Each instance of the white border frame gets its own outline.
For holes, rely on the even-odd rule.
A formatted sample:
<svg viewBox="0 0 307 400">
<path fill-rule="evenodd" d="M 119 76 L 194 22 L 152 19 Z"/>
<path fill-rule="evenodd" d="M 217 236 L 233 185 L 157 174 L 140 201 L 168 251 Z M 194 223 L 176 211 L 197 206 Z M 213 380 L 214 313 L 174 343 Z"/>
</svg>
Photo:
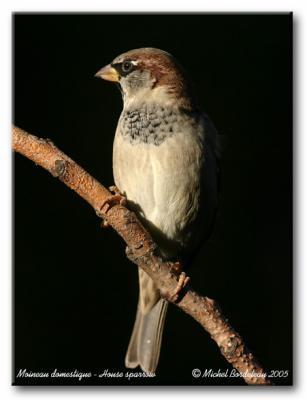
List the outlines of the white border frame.
<svg viewBox="0 0 307 400">
<path fill-rule="evenodd" d="M 1 312 L 0 335 L 0 398 L 7 400 L 24 397 L 31 398 L 69 399 L 95 397 L 106 399 L 113 397 L 138 398 L 146 395 L 148 399 L 158 396 L 176 400 L 190 396 L 197 398 L 214 399 L 226 398 L 233 399 L 250 397 L 259 398 L 307 398 L 306 353 L 306 321 L 307 315 L 306 290 L 303 285 L 307 282 L 306 233 L 306 212 L 302 205 L 307 205 L 307 178 L 303 179 L 307 164 L 307 155 L 306 103 L 306 80 L 302 71 L 307 71 L 306 60 L 306 30 L 307 18 L 306 1 L 268 0 L 226 0 L 204 1 L 190 0 L 180 4 L 176 1 L 155 0 L 154 2 L 116 0 L 107 2 L 99 0 L 59 0 L 31 1 L 3 0 L 0 4 L 0 30 L 1 51 L 0 74 L 1 83 L 0 88 L 1 103 L 0 134 L 0 180 L 1 184 L 0 209 L 0 255 L 1 259 L 0 276 L 0 308 Z M 294 247 L 296 268 L 294 279 L 295 313 L 294 342 L 295 355 L 294 387 L 247 388 L 217 387 L 196 387 L 133 388 L 123 387 L 11 387 L 11 345 L 12 341 L 11 318 L 11 261 L 11 213 L 12 209 L 10 129 L 11 121 L 11 77 L 12 73 L 11 56 L 11 15 L 13 11 L 78 12 L 128 11 L 235 12 L 267 12 L 294 11 L 294 122 L 294 174 L 295 189 L 294 193 L 295 221 Z"/>
</svg>

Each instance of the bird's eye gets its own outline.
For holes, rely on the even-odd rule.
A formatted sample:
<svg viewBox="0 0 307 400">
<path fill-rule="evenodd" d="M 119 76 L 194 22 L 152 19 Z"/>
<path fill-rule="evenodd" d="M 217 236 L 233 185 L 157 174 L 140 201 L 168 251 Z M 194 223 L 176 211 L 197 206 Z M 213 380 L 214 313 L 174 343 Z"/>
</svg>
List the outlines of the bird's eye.
<svg viewBox="0 0 307 400">
<path fill-rule="evenodd" d="M 124 61 L 122 64 L 122 71 L 127 74 L 128 73 L 132 70 L 133 67 L 133 63 L 130 61 Z"/>
</svg>

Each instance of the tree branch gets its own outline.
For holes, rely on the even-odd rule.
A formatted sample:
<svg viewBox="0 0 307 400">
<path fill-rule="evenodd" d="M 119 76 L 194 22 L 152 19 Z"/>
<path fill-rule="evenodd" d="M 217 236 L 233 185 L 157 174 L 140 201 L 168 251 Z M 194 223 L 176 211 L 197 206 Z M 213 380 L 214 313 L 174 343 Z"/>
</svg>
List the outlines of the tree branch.
<svg viewBox="0 0 307 400">
<path fill-rule="evenodd" d="M 181 291 L 178 300 L 173 296 L 178 285 L 178 267 L 177 263 L 163 262 L 158 255 L 157 248 L 150 235 L 143 227 L 133 212 L 121 205 L 115 205 L 106 211 L 101 207 L 112 194 L 104 187 L 71 159 L 57 148 L 50 140 L 38 138 L 17 127 L 13 127 L 13 149 L 47 170 L 73 190 L 93 207 L 98 216 L 102 217 L 123 239 L 127 245 L 127 257 L 145 271 L 154 281 L 160 292 L 162 297 L 171 302 L 198 321 L 216 343 L 226 360 L 234 366 L 248 384 L 271 385 L 270 381 L 263 369 L 245 345 L 241 336 L 232 328 L 223 315 L 220 308 L 216 302 L 210 298 L 199 295 L 188 285 Z"/>
</svg>

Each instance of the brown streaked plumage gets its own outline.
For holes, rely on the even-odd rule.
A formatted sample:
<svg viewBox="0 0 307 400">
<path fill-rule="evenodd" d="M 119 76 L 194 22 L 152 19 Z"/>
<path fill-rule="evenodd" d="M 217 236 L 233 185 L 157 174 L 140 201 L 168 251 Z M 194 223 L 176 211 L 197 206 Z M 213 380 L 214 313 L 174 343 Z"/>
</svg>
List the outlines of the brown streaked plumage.
<svg viewBox="0 0 307 400">
<path fill-rule="evenodd" d="M 129 205 L 137 214 L 160 248 L 161 256 L 167 260 L 179 259 L 183 263 L 187 265 L 201 243 L 210 233 L 216 212 L 218 195 L 217 180 L 218 171 L 216 149 L 216 132 L 213 125 L 205 114 L 201 112 L 186 75 L 179 63 L 170 54 L 158 49 L 144 48 L 129 51 L 115 58 L 112 63 L 98 72 L 97 76 L 120 83 L 124 105 L 118 124 L 113 145 L 113 170 L 115 182 L 120 191 L 126 195 Z M 146 372 L 155 372 L 158 363 L 163 329 L 167 307 L 167 303 L 163 300 L 151 279 L 140 269 L 139 274 L 140 293 L 136 319 L 125 361 L 127 367 L 132 368 L 139 366 Z"/>
</svg>

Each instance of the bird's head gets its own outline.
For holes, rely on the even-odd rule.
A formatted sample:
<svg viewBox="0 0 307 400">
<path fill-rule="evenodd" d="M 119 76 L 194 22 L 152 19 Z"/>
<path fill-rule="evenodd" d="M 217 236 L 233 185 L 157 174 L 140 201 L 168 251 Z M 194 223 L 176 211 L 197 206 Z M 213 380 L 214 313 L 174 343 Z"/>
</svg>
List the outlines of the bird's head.
<svg viewBox="0 0 307 400">
<path fill-rule="evenodd" d="M 180 106 L 189 107 L 191 100 L 191 91 L 183 69 L 175 59 L 168 52 L 153 48 L 141 48 L 132 50 L 118 56 L 108 65 L 99 70 L 95 76 L 99 77 L 106 80 L 119 83 L 125 105 L 131 104 L 135 105 L 140 102 L 161 101 L 163 104 L 175 102 Z"/>
</svg>

